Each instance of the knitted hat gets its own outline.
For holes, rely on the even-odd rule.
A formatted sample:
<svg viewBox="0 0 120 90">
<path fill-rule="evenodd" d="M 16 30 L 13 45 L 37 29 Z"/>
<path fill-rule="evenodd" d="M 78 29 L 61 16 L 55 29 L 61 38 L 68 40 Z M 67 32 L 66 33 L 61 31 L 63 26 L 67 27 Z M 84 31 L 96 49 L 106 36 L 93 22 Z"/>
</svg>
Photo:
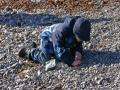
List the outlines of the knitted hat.
<svg viewBox="0 0 120 90">
<path fill-rule="evenodd" d="M 89 20 L 82 18 L 78 18 L 75 23 L 73 29 L 73 33 L 79 37 L 82 41 L 90 41 L 90 37 L 91 25 L 89 21 Z"/>
</svg>

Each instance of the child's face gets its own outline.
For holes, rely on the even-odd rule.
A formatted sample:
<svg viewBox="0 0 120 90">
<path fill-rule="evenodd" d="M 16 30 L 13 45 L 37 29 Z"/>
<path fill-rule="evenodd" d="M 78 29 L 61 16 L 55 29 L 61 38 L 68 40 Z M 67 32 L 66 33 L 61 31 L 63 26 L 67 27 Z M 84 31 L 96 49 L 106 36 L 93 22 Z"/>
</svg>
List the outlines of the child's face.
<svg viewBox="0 0 120 90">
<path fill-rule="evenodd" d="M 81 41 L 79 37 L 76 35 L 75 36 L 75 37 L 78 43 L 79 42 Z"/>
</svg>

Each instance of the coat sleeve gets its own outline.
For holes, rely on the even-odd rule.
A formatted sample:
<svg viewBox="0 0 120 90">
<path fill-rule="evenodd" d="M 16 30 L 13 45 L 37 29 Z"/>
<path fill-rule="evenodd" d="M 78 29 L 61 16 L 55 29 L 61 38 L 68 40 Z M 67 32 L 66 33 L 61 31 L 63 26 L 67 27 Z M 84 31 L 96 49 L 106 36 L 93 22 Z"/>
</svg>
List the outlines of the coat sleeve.
<svg viewBox="0 0 120 90">
<path fill-rule="evenodd" d="M 61 61 L 69 65 L 69 67 L 72 63 L 74 59 L 71 54 L 70 50 L 65 48 L 63 45 L 64 45 L 65 41 L 64 37 L 66 36 L 61 32 L 59 31 L 55 31 L 57 32 L 54 32 L 52 36 L 53 40 L 53 46 L 56 58 L 58 61 Z"/>
<path fill-rule="evenodd" d="M 76 47 L 76 51 L 80 52 L 83 56 L 83 53 L 84 55 L 83 50 L 82 42 L 78 43 L 77 43 Z"/>
</svg>

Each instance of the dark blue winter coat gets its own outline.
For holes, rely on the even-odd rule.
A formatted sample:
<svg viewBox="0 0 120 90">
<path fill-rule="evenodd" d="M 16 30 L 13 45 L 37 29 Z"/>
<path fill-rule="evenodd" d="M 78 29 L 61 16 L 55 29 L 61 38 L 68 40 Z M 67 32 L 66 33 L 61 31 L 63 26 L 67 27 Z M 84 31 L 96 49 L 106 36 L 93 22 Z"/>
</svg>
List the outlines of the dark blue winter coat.
<svg viewBox="0 0 120 90">
<path fill-rule="evenodd" d="M 52 35 L 53 47 L 55 52 L 55 56 L 58 60 L 63 62 L 69 65 L 71 65 L 74 60 L 76 50 L 77 51 L 81 53 L 81 54 L 83 53 L 82 42 L 82 41 L 78 43 L 75 38 L 75 34 L 74 36 L 73 31 L 74 24 L 76 20 L 75 18 L 68 18 L 66 19 L 65 19 L 64 23 L 60 24 L 61 25 L 58 25 L 55 31 L 55 33 L 54 31 Z"/>
<path fill-rule="evenodd" d="M 59 23 L 46 28 L 45 29 L 40 35 L 41 40 L 40 47 L 41 48 L 36 48 L 32 51 L 31 56 L 33 60 L 34 61 L 41 62 L 39 63 L 44 63 L 49 60 L 50 60 L 52 56 L 53 57 L 59 62 L 60 61 L 65 63 L 69 65 L 70 67 L 73 62 L 75 58 L 75 52 L 77 51 L 81 53 L 82 55 L 83 53 L 83 49 L 82 45 L 83 41 L 89 41 L 90 39 L 90 22 L 87 20 L 83 18 L 66 18 L 64 22 L 63 23 Z M 76 35 L 82 40 L 79 42 L 77 42 L 75 36 Z"/>
</svg>

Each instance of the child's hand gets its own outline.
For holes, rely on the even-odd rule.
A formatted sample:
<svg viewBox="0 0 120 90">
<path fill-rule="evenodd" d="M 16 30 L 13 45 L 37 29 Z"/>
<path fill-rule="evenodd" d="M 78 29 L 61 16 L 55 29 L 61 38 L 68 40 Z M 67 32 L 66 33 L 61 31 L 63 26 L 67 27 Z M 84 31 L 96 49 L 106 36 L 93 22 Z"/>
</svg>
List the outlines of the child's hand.
<svg viewBox="0 0 120 90">
<path fill-rule="evenodd" d="M 75 59 L 73 63 L 72 62 L 72 66 L 79 66 L 81 64 L 82 56 L 80 52 L 76 52 L 75 55 Z"/>
<path fill-rule="evenodd" d="M 82 57 L 81 53 L 77 51 L 75 54 L 75 60 L 78 59 L 76 60 L 81 60 L 82 58 Z"/>
</svg>

